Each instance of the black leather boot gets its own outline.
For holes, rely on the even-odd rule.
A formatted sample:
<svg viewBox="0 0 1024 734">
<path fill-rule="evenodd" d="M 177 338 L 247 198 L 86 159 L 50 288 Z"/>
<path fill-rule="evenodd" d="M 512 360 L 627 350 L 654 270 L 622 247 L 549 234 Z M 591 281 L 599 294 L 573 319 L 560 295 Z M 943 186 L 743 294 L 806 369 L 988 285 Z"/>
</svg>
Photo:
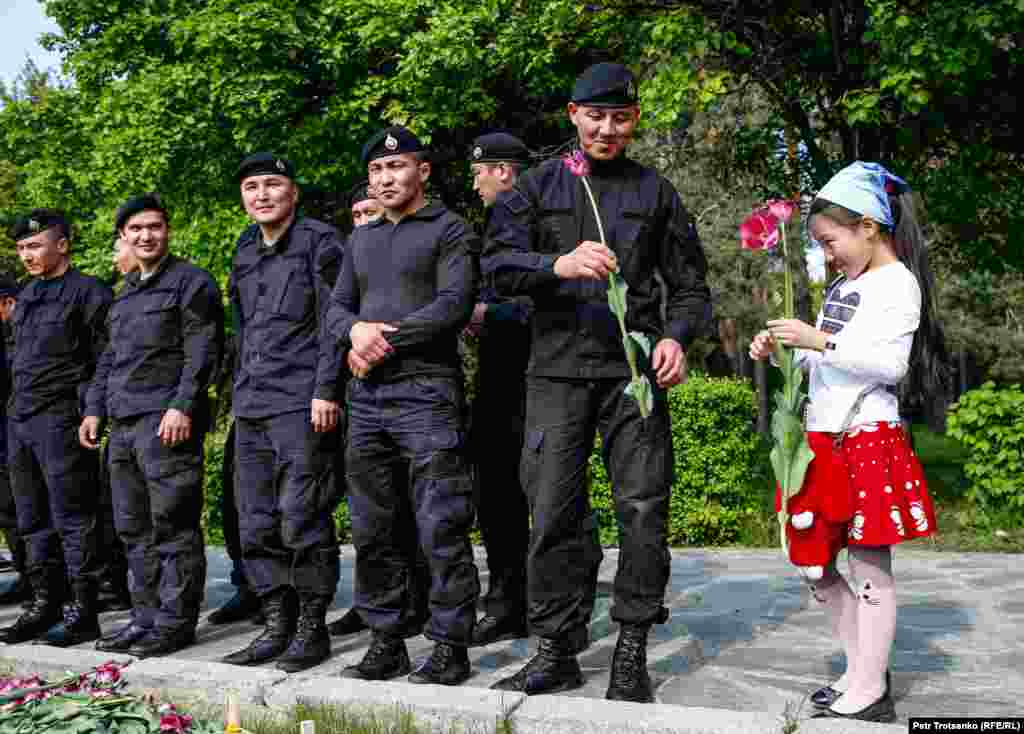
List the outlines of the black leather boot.
<svg viewBox="0 0 1024 734">
<path fill-rule="evenodd" d="M 127 585 L 127 578 L 121 574 L 120 570 L 110 570 L 100 581 L 97 591 L 96 606 L 98 612 L 119 611 L 126 611 L 132 609 L 132 600 Z"/>
<path fill-rule="evenodd" d="M 550 638 L 541 638 L 538 653 L 519 671 L 514 675 L 499 681 L 491 686 L 492 689 L 524 692 L 528 695 L 534 695 L 571 690 L 582 686 L 584 682 L 581 669 L 575 656 L 566 641 Z"/>
<path fill-rule="evenodd" d="M 437 642 L 432 653 L 428 659 L 409 675 L 408 682 L 415 683 L 450 685 L 457 685 L 469 678 L 471 669 L 466 646 L 457 646 L 442 642 Z"/>
<path fill-rule="evenodd" d="M 12 580 L 0 583 L 0 606 L 17 604 L 31 600 L 33 595 L 29 581 L 24 574 L 19 574 Z"/>
<path fill-rule="evenodd" d="M 288 647 L 295 632 L 297 615 L 297 600 L 294 590 L 290 587 L 282 587 L 266 595 L 262 601 L 265 624 L 263 632 L 245 648 L 223 658 L 223 662 L 238 665 L 256 665 L 280 656 Z"/>
<path fill-rule="evenodd" d="M 62 620 L 61 604 L 65 589 L 62 570 L 58 569 L 52 572 L 45 570 L 31 572 L 29 576 L 33 597 L 29 605 L 11 626 L 0 629 L 0 642 L 14 644 L 36 639 L 42 635 L 54 625 Z"/>
<path fill-rule="evenodd" d="M 141 659 L 169 655 L 193 644 L 195 640 L 195 630 L 193 625 L 190 624 L 175 628 L 163 627 L 153 627 L 124 651 Z"/>
<path fill-rule="evenodd" d="M 328 632 L 332 636 L 339 637 L 346 636 L 358 633 L 368 629 L 368 626 L 354 608 L 351 608 L 340 618 L 327 625 Z"/>
<path fill-rule="evenodd" d="M 127 624 L 118 628 L 109 634 L 100 637 L 97 641 L 95 647 L 98 651 L 109 652 L 125 652 L 134 644 L 151 632 L 152 626 L 143 626 L 133 620 Z"/>
<path fill-rule="evenodd" d="M 208 615 L 207 620 L 210 624 L 219 625 L 232 623 L 248 619 L 261 614 L 261 603 L 259 598 L 247 584 L 241 584 L 232 598 L 221 607 Z"/>
<path fill-rule="evenodd" d="M 491 615 L 486 615 L 477 622 L 473 631 L 473 646 L 485 646 L 499 641 L 524 638 L 529 636 L 525 618 L 518 616 L 511 616 L 499 617 Z"/>
<path fill-rule="evenodd" d="M 48 630 L 42 639 L 47 643 L 59 647 L 68 647 L 96 640 L 101 636 L 96 607 L 96 585 L 90 581 L 77 581 L 73 583 L 71 599 L 63 605 L 63 619 Z"/>
<path fill-rule="evenodd" d="M 358 665 L 347 667 L 343 672 L 343 677 L 367 680 L 387 680 L 409 673 L 411 666 L 406 646 L 403 637 L 389 637 L 375 634 L 371 645 Z"/>
<path fill-rule="evenodd" d="M 645 703 L 654 702 L 653 690 L 647 667 L 647 636 L 651 625 L 622 624 L 613 656 L 609 685 L 606 694 L 606 699 Z"/>
<path fill-rule="evenodd" d="M 289 673 L 302 671 L 319 664 L 329 657 L 331 648 L 329 635 L 325 621 L 326 610 L 332 600 L 326 596 L 300 595 L 300 609 L 296 632 L 284 654 L 278 659 L 277 668 Z"/>
</svg>

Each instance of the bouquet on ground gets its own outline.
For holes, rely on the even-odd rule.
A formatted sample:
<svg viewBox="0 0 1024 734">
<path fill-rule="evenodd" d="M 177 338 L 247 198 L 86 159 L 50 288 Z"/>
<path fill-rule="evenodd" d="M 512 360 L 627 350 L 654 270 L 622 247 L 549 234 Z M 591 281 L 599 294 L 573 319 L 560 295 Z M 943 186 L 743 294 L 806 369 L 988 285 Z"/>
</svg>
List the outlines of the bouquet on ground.
<svg viewBox="0 0 1024 734">
<path fill-rule="evenodd" d="M 789 554 L 786 527 L 789 520 L 788 507 L 789 500 L 800 492 L 808 467 L 815 456 L 808 444 L 802 421 L 802 412 L 807 396 L 803 386 L 804 374 L 796 362 L 793 348 L 784 346 L 776 342 L 773 362 L 782 373 L 783 387 L 775 393 L 771 425 L 773 445 L 770 455 L 771 464 L 780 490 L 780 509 L 778 516 L 782 549 Z M 786 226 L 797 207 L 796 202 L 785 200 L 772 200 L 757 209 L 740 225 L 741 247 L 750 250 L 773 250 L 781 244 L 784 269 L 783 318 L 795 319 L 794 293 Z"/>
</svg>

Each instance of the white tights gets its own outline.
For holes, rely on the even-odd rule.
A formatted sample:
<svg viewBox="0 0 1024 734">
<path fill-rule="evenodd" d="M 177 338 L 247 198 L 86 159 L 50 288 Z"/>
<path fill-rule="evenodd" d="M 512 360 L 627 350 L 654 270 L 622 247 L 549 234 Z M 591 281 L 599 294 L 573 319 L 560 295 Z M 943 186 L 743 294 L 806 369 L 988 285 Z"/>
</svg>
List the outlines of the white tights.
<svg viewBox="0 0 1024 734">
<path fill-rule="evenodd" d="M 840 713 L 852 713 L 860 710 L 882 697 L 885 691 L 885 674 L 895 634 L 896 605 L 891 546 L 850 546 L 849 551 L 849 582 L 839 574 L 834 561 L 826 567 L 822 579 L 810 583 L 812 594 L 827 610 L 834 635 L 841 641 L 847 661 L 845 674 L 831 686 L 845 694 L 833 704 L 832 709 Z"/>
</svg>

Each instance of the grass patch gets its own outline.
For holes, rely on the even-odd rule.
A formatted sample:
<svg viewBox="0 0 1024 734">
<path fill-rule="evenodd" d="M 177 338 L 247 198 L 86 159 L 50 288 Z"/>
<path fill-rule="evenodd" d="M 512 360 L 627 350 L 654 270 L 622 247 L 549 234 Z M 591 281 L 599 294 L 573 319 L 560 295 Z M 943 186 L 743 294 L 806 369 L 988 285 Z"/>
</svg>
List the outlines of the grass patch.
<svg viewBox="0 0 1024 734">
<path fill-rule="evenodd" d="M 244 730 L 253 734 L 299 734 L 302 722 L 313 721 L 315 734 L 432 734 L 436 731 L 429 726 L 417 721 L 411 712 L 397 708 L 392 712 L 382 712 L 360 711 L 337 705 L 323 704 L 299 704 L 284 713 L 255 713 L 251 710 L 243 712 L 242 725 Z M 495 724 L 490 727 L 466 727 L 453 725 L 444 730 L 446 734 L 515 734 L 509 716 L 496 715 Z"/>
</svg>

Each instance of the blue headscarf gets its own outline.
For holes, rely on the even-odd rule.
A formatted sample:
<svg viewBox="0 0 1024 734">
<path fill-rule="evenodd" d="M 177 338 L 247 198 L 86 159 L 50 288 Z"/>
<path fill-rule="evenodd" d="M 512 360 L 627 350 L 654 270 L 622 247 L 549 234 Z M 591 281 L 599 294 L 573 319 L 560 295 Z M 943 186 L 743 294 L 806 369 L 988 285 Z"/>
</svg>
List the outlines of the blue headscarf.
<svg viewBox="0 0 1024 734">
<path fill-rule="evenodd" d="M 859 214 L 869 217 L 891 229 L 896 226 L 889 202 L 889 191 L 899 194 L 911 189 L 904 180 L 890 172 L 880 164 L 857 161 L 840 170 L 818 193 L 816 197 L 839 205 Z"/>
</svg>

